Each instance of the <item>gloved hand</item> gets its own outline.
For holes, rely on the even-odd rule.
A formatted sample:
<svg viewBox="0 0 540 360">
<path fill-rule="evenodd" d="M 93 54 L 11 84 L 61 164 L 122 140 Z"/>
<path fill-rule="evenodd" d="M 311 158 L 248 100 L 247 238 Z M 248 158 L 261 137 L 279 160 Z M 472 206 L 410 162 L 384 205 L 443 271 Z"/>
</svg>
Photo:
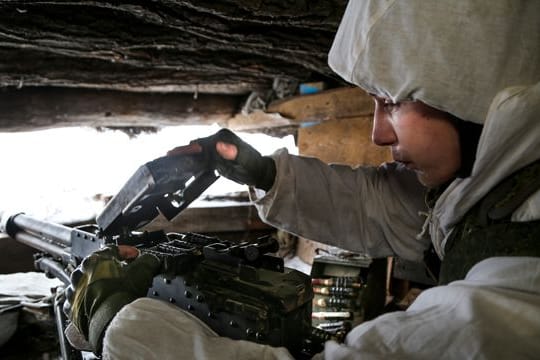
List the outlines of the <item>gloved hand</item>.
<svg viewBox="0 0 540 360">
<path fill-rule="evenodd" d="M 273 159 L 266 156 L 262 156 L 259 152 L 228 129 L 222 129 L 215 134 L 208 137 L 193 140 L 190 145 L 178 147 L 168 152 L 167 155 L 176 155 L 192 153 L 195 151 L 201 151 L 209 156 L 209 160 L 222 176 L 239 183 L 244 184 L 268 191 L 272 186 L 274 182 L 276 174 L 276 167 Z M 193 144 L 200 144 L 200 149 L 194 149 Z M 236 155 L 234 149 L 230 149 L 230 144 L 234 146 L 236 150 Z"/>
<path fill-rule="evenodd" d="M 72 326 L 66 331 L 66 335 L 73 346 L 83 350 L 92 350 L 98 355 L 101 351 L 102 339 L 108 325 L 117 312 L 125 305 L 136 299 L 145 295 L 160 267 L 160 261 L 156 256 L 148 254 L 139 255 L 136 248 L 128 246 L 111 246 L 100 250 L 87 257 L 76 270 L 72 273 L 70 286 L 66 288 L 66 301 L 64 305 L 64 311 L 72 322 Z M 81 349 L 73 339 L 82 336 L 90 344 L 90 349 Z M 73 328 L 78 329 L 79 335 Z"/>
</svg>

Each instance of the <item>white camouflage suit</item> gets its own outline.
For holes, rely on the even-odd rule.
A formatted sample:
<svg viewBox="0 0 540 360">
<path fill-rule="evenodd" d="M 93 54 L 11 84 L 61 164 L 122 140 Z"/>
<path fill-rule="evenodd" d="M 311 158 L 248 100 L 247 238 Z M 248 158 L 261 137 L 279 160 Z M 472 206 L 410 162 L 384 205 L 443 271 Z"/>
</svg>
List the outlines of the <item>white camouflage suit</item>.
<svg viewBox="0 0 540 360">
<path fill-rule="evenodd" d="M 462 216 L 497 183 L 515 171 L 540 158 L 540 2 L 516 0 L 486 1 L 388 1 L 350 0 L 329 56 L 329 64 L 340 76 L 370 92 L 396 101 L 418 100 L 463 119 L 484 125 L 471 176 L 453 181 L 426 217 L 423 190 L 409 170 L 395 163 L 353 169 L 343 166 L 328 166 L 317 160 L 288 155 L 284 150 L 275 154 L 277 176 L 273 187 L 266 195 L 252 189 L 252 196 L 262 218 L 270 224 L 311 239 L 376 256 L 397 256 L 418 262 L 431 241 L 442 259 L 445 241 Z M 319 357 L 329 359 L 540 359 L 540 257 L 498 257 L 487 259 L 475 265 L 463 280 L 425 290 L 406 311 L 386 314 L 352 329 L 344 344 L 328 342 Z M 150 299 L 140 299 L 123 308 L 110 325 L 104 340 L 104 358 L 177 359 L 290 359 L 287 350 L 219 337 L 197 320 L 168 304 Z M 514 212 L 512 221 L 540 220 L 540 191 L 537 191 Z"/>
</svg>

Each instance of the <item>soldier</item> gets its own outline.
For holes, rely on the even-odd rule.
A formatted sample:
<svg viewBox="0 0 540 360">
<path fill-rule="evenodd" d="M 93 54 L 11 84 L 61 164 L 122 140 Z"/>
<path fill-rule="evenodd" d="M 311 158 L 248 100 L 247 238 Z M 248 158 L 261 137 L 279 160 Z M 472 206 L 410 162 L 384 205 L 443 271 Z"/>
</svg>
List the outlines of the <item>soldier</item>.
<svg viewBox="0 0 540 360">
<path fill-rule="evenodd" d="M 263 220 L 277 227 L 308 238 L 377 257 L 396 256 L 418 262 L 431 247 L 441 260 L 440 285 L 423 292 L 407 311 L 387 314 L 352 329 L 343 344 L 327 341 L 322 357 L 330 359 L 359 358 L 535 358 L 540 351 L 540 252 L 540 91 L 540 2 L 516 0 L 462 2 L 413 0 L 409 1 L 350 1 L 329 54 L 329 64 L 340 76 L 371 93 L 376 104 L 372 138 L 377 145 L 391 146 L 394 162 L 375 167 L 328 166 L 317 160 L 290 155 L 284 150 L 265 158 L 227 129 L 208 138 L 196 140 L 204 151 L 214 154 L 221 174 L 251 187 L 251 196 Z M 134 357 L 263 358 L 290 358 L 286 350 L 218 337 L 182 311 L 148 299 L 139 299 L 124 307 L 113 320 L 104 338 L 104 356 Z M 85 299 L 85 292 L 78 285 L 75 294 Z M 169 153 L 181 153 L 184 148 L 176 148 Z M 82 324 L 93 320 L 88 314 Z"/>
</svg>

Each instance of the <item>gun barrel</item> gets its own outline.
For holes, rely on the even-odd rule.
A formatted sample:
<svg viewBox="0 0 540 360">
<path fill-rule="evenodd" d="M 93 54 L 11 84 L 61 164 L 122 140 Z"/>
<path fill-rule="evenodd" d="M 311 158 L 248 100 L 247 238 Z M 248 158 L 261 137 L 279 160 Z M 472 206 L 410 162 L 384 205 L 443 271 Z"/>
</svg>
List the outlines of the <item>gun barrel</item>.
<svg viewBox="0 0 540 360">
<path fill-rule="evenodd" d="M 15 236 L 21 232 L 26 232 L 34 234 L 37 237 L 42 237 L 65 246 L 71 246 L 71 237 L 72 229 L 64 225 L 52 223 L 33 218 L 24 214 L 18 214 L 11 217 L 6 227 L 7 232 L 11 237 L 15 238 Z"/>
<path fill-rule="evenodd" d="M 69 252 L 63 247 L 47 242 L 46 242 L 32 234 L 24 232 L 19 232 L 14 235 L 14 239 L 19 242 L 27 245 L 33 248 L 38 250 L 49 254 L 55 258 L 60 259 L 65 263 L 69 262 L 70 256 Z"/>
</svg>

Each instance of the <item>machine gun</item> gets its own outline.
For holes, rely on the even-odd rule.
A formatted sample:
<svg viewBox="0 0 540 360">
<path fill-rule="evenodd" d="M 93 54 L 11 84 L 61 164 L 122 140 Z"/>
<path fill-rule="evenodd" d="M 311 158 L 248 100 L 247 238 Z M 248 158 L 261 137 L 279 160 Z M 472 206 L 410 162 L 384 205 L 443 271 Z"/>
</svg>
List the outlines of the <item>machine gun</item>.
<svg viewBox="0 0 540 360">
<path fill-rule="evenodd" d="M 295 357 L 302 358 L 322 350 L 322 345 L 331 335 L 311 326 L 311 305 L 313 294 L 310 278 L 301 272 L 284 268 L 283 259 L 266 254 L 278 250 L 277 241 L 270 237 L 260 238 L 253 242 L 236 243 L 202 235 L 188 233 L 140 232 L 136 231 L 160 214 L 171 220 L 219 177 L 201 154 L 160 157 L 145 164 L 138 169 L 98 216 L 97 223 L 74 228 L 39 220 L 23 214 L 2 217 L 1 230 L 16 240 L 38 250 L 35 259 L 35 268 L 69 285 L 71 272 L 90 254 L 107 245 L 131 245 L 160 257 L 162 265 L 161 272 L 154 279 L 147 296 L 166 301 L 192 313 L 208 325 L 221 336 L 252 341 L 273 346 L 285 346 Z M 81 353 L 72 348 L 65 338 L 64 333 L 68 320 L 63 312 L 63 292 L 59 291 L 54 303 L 54 312 L 63 359 L 81 359 Z"/>
</svg>

